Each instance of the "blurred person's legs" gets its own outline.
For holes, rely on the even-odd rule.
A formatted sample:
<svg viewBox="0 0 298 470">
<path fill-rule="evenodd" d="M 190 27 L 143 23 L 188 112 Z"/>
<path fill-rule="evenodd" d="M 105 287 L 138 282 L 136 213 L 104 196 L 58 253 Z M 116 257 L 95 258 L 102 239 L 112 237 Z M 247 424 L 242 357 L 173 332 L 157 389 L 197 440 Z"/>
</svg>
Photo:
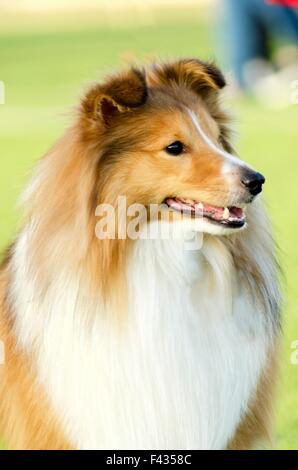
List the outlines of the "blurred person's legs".
<svg viewBox="0 0 298 470">
<path fill-rule="evenodd" d="M 284 41 L 286 40 L 293 43 L 297 43 L 298 39 L 298 16 L 294 10 L 275 5 L 269 5 L 263 0 L 224 0 L 226 24 L 224 33 L 228 40 L 228 49 L 230 52 L 230 57 L 236 78 L 239 85 L 243 88 L 250 88 L 250 80 L 254 81 L 258 78 L 256 74 L 261 76 L 270 74 L 273 70 L 269 63 L 270 53 L 270 41 L 273 38 L 280 38 Z M 253 65 L 249 71 L 249 64 Z"/>
</svg>

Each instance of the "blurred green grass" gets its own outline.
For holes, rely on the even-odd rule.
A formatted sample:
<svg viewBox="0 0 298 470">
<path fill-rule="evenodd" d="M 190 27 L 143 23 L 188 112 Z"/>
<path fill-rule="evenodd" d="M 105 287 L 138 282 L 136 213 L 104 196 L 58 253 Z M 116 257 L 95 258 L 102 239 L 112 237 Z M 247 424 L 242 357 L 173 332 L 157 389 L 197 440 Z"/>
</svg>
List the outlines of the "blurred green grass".
<svg viewBox="0 0 298 470">
<path fill-rule="evenodd" d="M 121 64 L 133 53 L 138 59 L 147 60 L 151 57 L 199 56 L 206 59 L 214 57 L 214 48 L 207 22 L 195 10 L 186 16 L 185 11 L 157 15 L 151 24 L 116 29 L 105 26 L 101 20 L 96 27 L 93 14 L 88 23 L 88 15 L 84 14 L 84 21 L 80 22 L 80 18 L 65 18 L 65 28 L 61 17 L 56 27 L 55 16 L 32 21 L 27 29 L 21 15 L 9 18 L 9 26 L 0 30 L 0 80 L 4 81 L 6 88 L 6 105 L 0 105 L 0 250 L 4 248 L 16 232 L 20 215 L 16 207 L 16 201 L 33 165 L 63 131 L 71 117 L 70 106 L 75 104 L 86 84 Z M 242 99 L 233 103 L 239 137 L 239 149 L 241 156 L 266 175 L 265 197 L 274 225 L 278 243 L 281 248 L 281 258 L 286 277 L 284 320 L 285 335 L 282 362 L 282 373 L 277 402 L 277 430 L 276 449 L 298 449 L 298 367 L 291 364 L 291 343 L 298 338 L 298 245 L 296 241 L 298 230 L 298 219 L 295 211 L 298 198 L 297 169 L 297 105 L 278 111 L 264 109 L 252 101 Z M 5 25 L 5 14 L 0 21 Z"/>
</svg>

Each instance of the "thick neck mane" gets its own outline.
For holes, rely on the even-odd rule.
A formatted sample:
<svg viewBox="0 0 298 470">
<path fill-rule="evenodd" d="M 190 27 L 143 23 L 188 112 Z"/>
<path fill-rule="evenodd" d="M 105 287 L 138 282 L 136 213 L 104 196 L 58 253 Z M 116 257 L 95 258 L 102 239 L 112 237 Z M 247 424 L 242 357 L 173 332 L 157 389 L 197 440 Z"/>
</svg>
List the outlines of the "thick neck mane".
<svg viewBox="0 0 298 470">
<path fill-rule="evenodd" d="M 126 269 L 135 241 L 114 239 L 98 240 L 95 233 L 96 219 L 95 215 L 96 207 L 100 202 L 115 201 L 117 194 L 109 188 L 104 168 L 100 168 L 100 150 L 89 146 L 75 126 L 67 133 L 41 161 L 23 199 L 25 210 L 25 227 L 27 251 L 30 269 L 34 270 L 36 282 L 39 292 L 45 292 L 55 276 L 63 270 L 71 271 L 84 279 L 83 283 L 91 290 L 92 294 L 102 299 L 114 297 L 118 290 L 125 291 L 127 282 Z M 278 306 L 280 301 L 278 288 L 275 281 L 278 267 L 272 255 L 273 247 L 268 220 L 260 202 L 256 200 L 247 212 L 248 226 L 244 231 L 227 237 L 204 236 L 207 243 L 203 244 L 203 252 L 208 254 L 212 247 L 222 247 L 218 251 L 219 257 L 224 252 L 228 253 L 228 261 L 241 278 L 244 286 L 251 294 L 255 302 L 261 305 L 267 319 L 275 325 L 279 324 Z M 215 273 L 221 266 L 215 262 L 211 267 Z"/>
</svg>

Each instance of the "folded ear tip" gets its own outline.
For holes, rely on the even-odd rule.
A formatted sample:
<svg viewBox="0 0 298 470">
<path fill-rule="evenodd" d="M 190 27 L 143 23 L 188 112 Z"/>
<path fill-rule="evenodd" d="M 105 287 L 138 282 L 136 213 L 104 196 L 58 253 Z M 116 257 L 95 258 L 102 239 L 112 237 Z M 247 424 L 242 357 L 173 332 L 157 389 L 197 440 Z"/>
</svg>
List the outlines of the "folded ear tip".
<svg viewBox="0 0 298 470">
<path fill-rule="evenodd" d="M 153 67 L 150 79 L 154 84 L 161 83 L 166 84 L 174 84 L 183 85 L 201 95 L 205 95 L 211 91 L 218 91 L 226 85 L 225 79 L 221 71 L 214 62 L 208 62 L 195 58 L 184 58 L 176 61 L 158 64 Z"/>
<path fill-rule="evenodd" d="M 104 83 L 94 85 L 88 92 L 82 100 L 82 104 L 84 112 L 93 118 L 97 115 L 98 109 L 98 105 L 104 98 L 105 100 L 102 110 L 107 111 L 108 114 L 113 114 L 118 106 L 120 112 L 121 111 L 131 108 L 136 108 L 142 105 L 146 102 L 148 93 L 145 74 L 142 70 L 134 68 L 129 69 L 129 70 L 110 77 Z"/>
<path fill-rule="evenodd" d="M 224 88 L 226 86 L 226 82 L 225 78 L 223 74 L 217 65 L 213 62 L 206 62 L 204 65 L 205 69 L 208 74 L 212 79 L 217 87 L 220 89 Z"/>
<path fill-rule="evenodd" d="M 217 65 L 215 61 L 205 61 L 197 59 L 186 59 L 181 63 L 187 68 L 188 65 L 199 68 L 200 69 L 205 72 L 212 81 L 215 86 L 215 88 L 221 89 L 226 86 L 226 81 L 223 74 L 220 69 Z"/>
</svg>

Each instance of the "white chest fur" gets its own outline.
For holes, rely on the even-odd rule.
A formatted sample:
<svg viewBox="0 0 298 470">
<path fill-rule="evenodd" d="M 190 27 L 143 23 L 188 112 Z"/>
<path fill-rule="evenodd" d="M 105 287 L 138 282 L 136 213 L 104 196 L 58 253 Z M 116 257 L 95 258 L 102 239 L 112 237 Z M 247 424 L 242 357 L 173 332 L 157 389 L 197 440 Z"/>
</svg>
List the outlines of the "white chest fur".
<svg viewBox="0 0 298 470">
<path fill-rule="evenodd" d="M 34 294 L 34 280 L 30 279 L 26 251 L 26 237 L 22 236 L 15 254 L 15 279 L 12 294 L 15 300 L 16 318 L 16 332 L 24 348 L 32 349 L 35 344 L 39 379 L 46 388 L 49 397 L 74 445 L 83 449 L 220 449 L 225 447 L 232 436 L 252 396 L 265 360 L 268 345 L 260 313 L 254 311 L 253 303 L 235 276 L 228 254 L 220 246 L 220 242 L 205 244 L 200 252 L 184 251 L 180 241 L 138 241 L 128 270 L 129 310 L 121 328 L 117 328 L 106 312 L 102 312 L 101 305 L 81 294 L 80 283 L 61 272 L 43 299 L 38 301 Z"/>
</svg>

